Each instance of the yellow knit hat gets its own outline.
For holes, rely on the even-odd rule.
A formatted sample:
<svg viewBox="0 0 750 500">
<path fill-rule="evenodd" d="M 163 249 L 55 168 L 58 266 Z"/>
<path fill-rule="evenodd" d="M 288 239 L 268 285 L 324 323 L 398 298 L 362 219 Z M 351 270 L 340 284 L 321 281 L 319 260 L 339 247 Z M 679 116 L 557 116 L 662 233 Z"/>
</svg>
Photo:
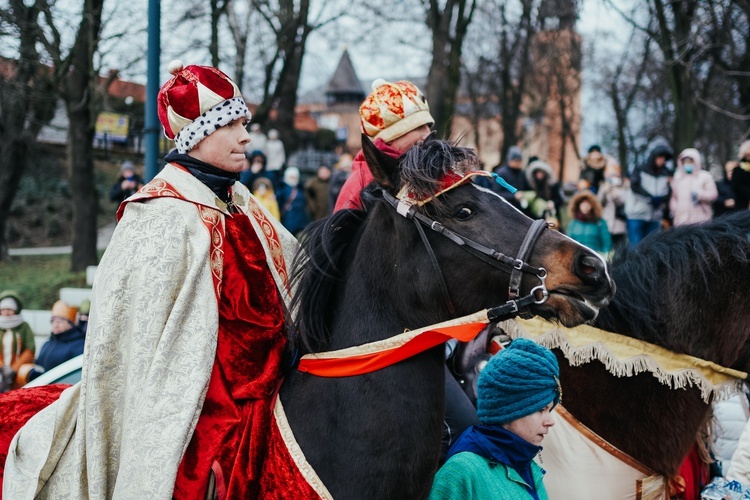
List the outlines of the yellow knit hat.
<svg viewBox="0 0 750 500">
<path fill-rule="evenodd" d="M 359 108 L 362 130 L 367 136 L 373 139 L 379 138 L 388 143 L 425 124 L 434 125 L 434 120 L 430 113 L 428 103 L 421 91 L 413 83 L 406 81 L 388 82 L 382 79 L 376 79 L 372 85 L 372 91 Z"/>
</svg>

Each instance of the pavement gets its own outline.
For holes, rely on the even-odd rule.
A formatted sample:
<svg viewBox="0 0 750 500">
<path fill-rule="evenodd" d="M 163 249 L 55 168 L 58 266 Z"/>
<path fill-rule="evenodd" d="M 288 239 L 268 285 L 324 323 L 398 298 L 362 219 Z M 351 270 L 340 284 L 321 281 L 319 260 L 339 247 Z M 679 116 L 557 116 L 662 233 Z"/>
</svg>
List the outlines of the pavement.
<svg viewBox="0 0 750 500">
<path fill-rule="evenodd" d="M 15 256 L 38 255 L 53 255 L 70 254 L 72 251 L 72 246 L 67 246 L 51 247 L 21 248 L 9 249 L 9 256 Z M 97 249 L 102 250 L 106 248 L 110 241 L 116 225 L 114 222 L 99 229 L 97 239 Z"/>
</svg>

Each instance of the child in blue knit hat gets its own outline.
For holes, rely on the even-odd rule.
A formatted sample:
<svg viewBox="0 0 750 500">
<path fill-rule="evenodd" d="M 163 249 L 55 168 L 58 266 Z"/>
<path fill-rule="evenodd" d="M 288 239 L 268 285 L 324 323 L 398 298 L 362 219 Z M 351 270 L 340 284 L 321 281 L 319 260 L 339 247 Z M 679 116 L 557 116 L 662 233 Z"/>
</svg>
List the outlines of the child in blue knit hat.
<svg viewBox="0 0 750 500">
<path fill-rule="evenodd" d="M 477 387 L 478 397 L 477 412 L 481 425 L 471 427 L 462 434 L 449 451 L 448 460 L 438 472 L 433 483 L 429 499 L 479 499 L 508 500 L 525 499 L 546 500 L 548 496 L 542 482 L 543 470 L 532 460 L 542 449 L 540 444 L 554 422 L 549 414 L 560 401 L 559 367 L 556 359 L 550 350 L 527 339 L 515 340 L 505 349 L 492 358 L 479 376 Z"/>
</svg>

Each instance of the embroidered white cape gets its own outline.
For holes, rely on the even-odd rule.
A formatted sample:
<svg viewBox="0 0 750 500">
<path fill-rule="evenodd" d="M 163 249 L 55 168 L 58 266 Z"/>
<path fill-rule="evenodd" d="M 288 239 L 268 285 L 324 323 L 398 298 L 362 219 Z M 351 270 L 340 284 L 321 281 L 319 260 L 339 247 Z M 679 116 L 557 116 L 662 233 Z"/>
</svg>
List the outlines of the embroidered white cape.
<svg viewBox="0 0 750 500">
<path fill-rule="evenodd" d="M 93 300 L 87 336 L 81 382 L 63 392 L 59 400 L 35 416 L 16 434 L 11 445 L 5 470 L 3 497 L 19 500 L 35 498 L 144 499 L 170 499 L 179 464 L 199 418 L 214 361 L 218 330 L 217 292 L 223 264 L 221 246 L 224 235 L 224 218 L 230 216 L 224 204 L 203 184 L 183 169 L 168 165 L 153 182 L 175 188 L 186 201 L 165 196 L 127 205 L 97 272 L 93 289 Z M 265 250 L 267 260 L 282 297 L 288 306 L 290 297 L 285 262 L 291 262 L 297 241 L 254 200 L 244 186 L 235 182 L 233 200 L 249 218 Z"/>
</svg>

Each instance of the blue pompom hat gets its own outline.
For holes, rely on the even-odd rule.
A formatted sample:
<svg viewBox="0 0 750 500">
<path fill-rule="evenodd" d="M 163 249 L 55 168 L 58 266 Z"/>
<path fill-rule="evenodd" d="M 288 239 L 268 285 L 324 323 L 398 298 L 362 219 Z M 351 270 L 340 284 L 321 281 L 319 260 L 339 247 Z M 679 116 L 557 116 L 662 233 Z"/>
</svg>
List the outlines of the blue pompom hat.
<svg viewBox="0 0 750 500">
<path fill-rule="evenodd" d="M 561 400 L 561 389 L 559 381 L 559 366 L 556 358 L 550 350 L 528 339 L 520 338 L 512 341 L 510 346 L 496 354 L 488 363 L 479 376 L 477 384 L 478 400 L 477 404 L 479 421 L 484 425 L 500 425 L 527 416 L 542 409 L 551 402 L 556 406 Z"/>
</svg>

